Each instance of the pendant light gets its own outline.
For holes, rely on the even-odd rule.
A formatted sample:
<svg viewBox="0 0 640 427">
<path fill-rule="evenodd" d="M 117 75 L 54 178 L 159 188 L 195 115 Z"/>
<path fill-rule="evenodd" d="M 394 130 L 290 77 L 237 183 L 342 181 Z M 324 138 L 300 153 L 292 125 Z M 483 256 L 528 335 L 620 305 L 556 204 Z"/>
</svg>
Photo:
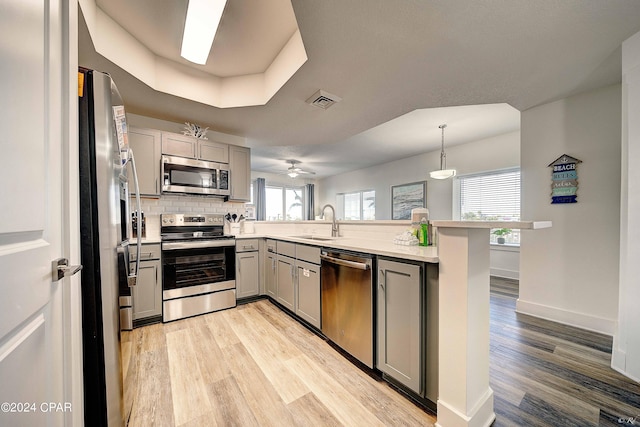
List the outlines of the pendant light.
<svg viewBox="0 0 640 427">
<path fill-rule="evenodd" d="M 430 171 L 430 177 L 434 179 L 447 179 L 452 177 L 456 175 L 456 169 L 446 169 L 446 154 L 444 148 L 444 129 L 448 126 L 445 124 L 443 124 L 438 127 L 442 130 L 442 138 L 440 160 L 440 169 L 435 171 Z"/>
</svg>

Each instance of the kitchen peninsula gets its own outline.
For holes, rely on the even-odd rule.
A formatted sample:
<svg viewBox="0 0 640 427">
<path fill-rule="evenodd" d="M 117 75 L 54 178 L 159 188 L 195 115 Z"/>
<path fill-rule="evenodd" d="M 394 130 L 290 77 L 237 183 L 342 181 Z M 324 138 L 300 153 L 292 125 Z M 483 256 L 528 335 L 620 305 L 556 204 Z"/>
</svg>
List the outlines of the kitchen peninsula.
<svg viewBox="0 0 640 427">
<path fill-rule="evenodd" d="M 426 336 L 426 353 L 422 362 L 423 388 L 427 390 L 423 395 L 431 402 L 437 402 L 438 426 L 459 425 L 464 426 L 489 425 L 495 416 L 493 410 L 493 393 L 489 385 L 489 232 L 491 228 L 516 228 L 528 230 L 550 227 L 551 222 L 489 222 L 431 221 L 438 231 L 437 246 L 424 247 L 394 245 L 393 237 L 410 227 L 409 221 L 340 221 L 341 237 L 331 237 L 331 223 L 323 221 L 296 221 L 291 222 L 256 222 L 253 227 L 255 233 L 237 235 L 237 245 L 247 246 L 250 241 L 258 241 L 256 257 L 262 261 L 254 263 L 259 284 L 254 295 L 270 295 L 265 286 L 269 256 L 276 263 L 277 255 L 266 248 L 270 240 L 305 248 L 334 249 L 369 254 L 407 264 L 422 264 L 430 274 L 431 284 L 436 283 L 435 290 L 427 300 L 436 306 L 426 306 L 426 316 L 435 314 L 435 318 L 421 318 L 421 322 L 428 322 L 436 328 L 436 333 Z M 294 315 L 310 323 L 308 319 L 288 309 Z M 295 253 L 288 258 L 296 259 Z M 419 283 L 429 284 L 427 280 Z M 374 288 L 380 287 L 378 282 Z"/>
<path fill-rule="evenodd" d="M 283 235 L 269 235 L 259 236 L 287 240 L 311 245 L 351 250 L 439 264 L 438 285 L 438 359 L 437 404 L 438 426 L 488 426 L 496 419 L 493 409 L 493 392 L 489 386 L 489 231 L 493 228 L 505 228 L 532 230 L 551 227 L 551 221 L 498 222 L 494 221 L 433 221 L 432 225 L 438 228 L 438 247 L 409 247 L 393 245 L 390 239 L 380 240 L 344 237 L 315 239 L 313 234 L 302 237 L 294 237 Z"/>
</svg>

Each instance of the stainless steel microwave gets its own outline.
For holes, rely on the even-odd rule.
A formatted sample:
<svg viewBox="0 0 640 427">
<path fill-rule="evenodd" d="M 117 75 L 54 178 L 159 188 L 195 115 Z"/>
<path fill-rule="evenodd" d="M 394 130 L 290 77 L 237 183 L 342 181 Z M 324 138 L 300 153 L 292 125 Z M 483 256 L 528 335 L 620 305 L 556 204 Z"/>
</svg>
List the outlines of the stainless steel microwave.
<svg viewBox="0 0 640 427">
<path fill-rule="evenodd" d="M 163 193 L 197 194 L 203 195 L 222 196 L 230 196 L 230 172 L 227 164 L 217 163 L 180 157 L 163 155 L 161 161 L 161 172 L 163 181 L 162 190 Z"/>
</svg>

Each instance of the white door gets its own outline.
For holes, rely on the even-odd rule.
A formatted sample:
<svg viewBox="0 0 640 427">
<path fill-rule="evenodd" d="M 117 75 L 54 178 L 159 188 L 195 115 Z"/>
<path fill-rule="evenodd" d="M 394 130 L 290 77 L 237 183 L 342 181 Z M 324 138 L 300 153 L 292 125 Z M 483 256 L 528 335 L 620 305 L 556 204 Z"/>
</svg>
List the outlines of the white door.
<svg viewBox="0 0 640 427">
<path fill-rule="evenodd" d="M 78 394 L 78 385 L 81 380 L 81 360 L 78 319 L 78 278 L 52 282 L 52 259 L 69 256 L 75 244 L 70 239 L 78 235 L 69 219 L 78 218 L 70 209 L 68 192 L 70 180 L 69 149 L 77 145 L 69 142 L 77 140 L 77 129 L 70 130 L 76 119 L 71 113 L 76 101 L 71 95 L 71 80 L 69 67 L 77 61 L 77 53 L 69 39 L 74 38 L 77 17 L 74 2 L 59 0 L 0 0 L 0 150 L 2 161 L 0 178 L 0 426 L 48 426 L 69 425 L 82 417 L 81 385 Z"/>
</svg>

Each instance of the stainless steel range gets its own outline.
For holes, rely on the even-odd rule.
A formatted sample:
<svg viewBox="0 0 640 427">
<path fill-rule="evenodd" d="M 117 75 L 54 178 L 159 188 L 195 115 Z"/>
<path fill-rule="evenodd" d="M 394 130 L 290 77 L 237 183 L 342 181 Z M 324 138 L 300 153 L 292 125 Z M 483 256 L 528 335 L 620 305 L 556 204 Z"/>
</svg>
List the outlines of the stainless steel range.
<svg viewBox="0 0 640 427">
<path fill-rule="evenodd" d="M 235 237 L 223 234 L 224 216 L 216 214 L 161 214 L 161 227 L 163 278 L 163 321 L 167 322 L 236 306 L 235 259 Z"/>
</svg>

